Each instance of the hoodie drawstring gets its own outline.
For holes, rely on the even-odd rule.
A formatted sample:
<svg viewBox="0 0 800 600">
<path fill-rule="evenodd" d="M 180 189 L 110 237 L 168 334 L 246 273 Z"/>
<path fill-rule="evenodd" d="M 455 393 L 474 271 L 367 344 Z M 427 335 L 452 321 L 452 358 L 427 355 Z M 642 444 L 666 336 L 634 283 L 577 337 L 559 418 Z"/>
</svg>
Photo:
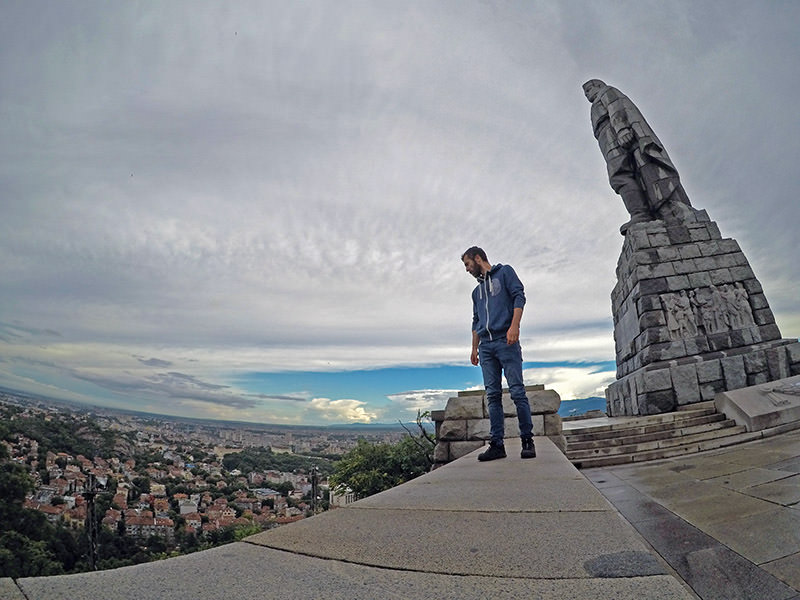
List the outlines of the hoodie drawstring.
<svg viewBox="0 0 800 600">
<path fill-rule="evenodd" d="M 486 298 L 485 304 L 486 312 L 486 329 L 489 336 L 489 340 L 493 342 L 493 337 L 491 331 L 489 327 L 490 322 L 489 307 L 489 301 L 492 294 L 493 289 L 491 275 L 487 272 L 485 275 L 486 279 L 488 279 L 488 292 Z"/>
</svg>

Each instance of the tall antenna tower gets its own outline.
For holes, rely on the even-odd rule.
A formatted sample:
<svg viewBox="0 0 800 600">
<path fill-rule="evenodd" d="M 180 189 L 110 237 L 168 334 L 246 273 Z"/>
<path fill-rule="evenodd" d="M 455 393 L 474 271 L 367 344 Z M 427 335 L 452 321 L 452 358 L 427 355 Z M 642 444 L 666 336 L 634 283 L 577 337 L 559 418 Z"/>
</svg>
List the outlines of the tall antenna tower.
<svg viewBox="0 0 800 600">
<path fill-rule="evenodd" d="M 88 476 L 88 489 L 83 493 L 87 503 L 87 512 L 86 516 L 85 527 L 89 545 L 89 562 L 92 570 L 97 570 L 98 554 L 98 532 L 95 505 L 95 498 L 98 492 L 96 478 L 91 472 Z"/>
</svg>

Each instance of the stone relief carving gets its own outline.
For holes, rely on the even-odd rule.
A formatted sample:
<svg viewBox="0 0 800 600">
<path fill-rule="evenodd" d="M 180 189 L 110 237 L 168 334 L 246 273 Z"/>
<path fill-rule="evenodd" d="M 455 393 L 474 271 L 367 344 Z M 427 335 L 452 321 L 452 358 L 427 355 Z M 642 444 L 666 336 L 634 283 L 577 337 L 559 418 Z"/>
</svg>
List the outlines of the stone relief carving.
<svg viewBox="0 0 800 600">
<path fill-rule="evenodd" d="M 741 283 L 692 289 L 688 293 L 684 290 L 677 293 L 660 294 L 660 299 L 665 315 L 670 339 L 676 341 L 684 338 L 717 333 L 754 326 L 755 321 L 747 292 Z"/>
<path fill-rule="evenodd" d="M 798 401 L 790 397 L 792 396 L 796 397 L 800 395 L 800 382 L 796 382 L 777 386 L 764 388 L 760 392 L 765 395 L 772 405 L 779 407 L 787 406 Z M 785 396 L 790 396 L 789 399 Z"/>
</svg>

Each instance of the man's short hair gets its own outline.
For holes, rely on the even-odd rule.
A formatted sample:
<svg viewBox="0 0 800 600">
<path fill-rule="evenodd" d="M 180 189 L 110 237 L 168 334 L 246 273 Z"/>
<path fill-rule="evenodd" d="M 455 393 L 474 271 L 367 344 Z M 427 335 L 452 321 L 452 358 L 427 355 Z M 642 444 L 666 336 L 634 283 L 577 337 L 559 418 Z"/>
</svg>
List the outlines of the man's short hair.
<svg viewBox="0 0 800 600">
<path fill-rule="evenodd" d="M 484 262 L 488 262 L 487 256 L 485 252 L 482 248 L 475 246 L 468 248 L 462 255 L 461 258 L 462 262 L 466 256 L 466 258 L 474 259 L 475 256 L 479 256 Z"/>
</svg>

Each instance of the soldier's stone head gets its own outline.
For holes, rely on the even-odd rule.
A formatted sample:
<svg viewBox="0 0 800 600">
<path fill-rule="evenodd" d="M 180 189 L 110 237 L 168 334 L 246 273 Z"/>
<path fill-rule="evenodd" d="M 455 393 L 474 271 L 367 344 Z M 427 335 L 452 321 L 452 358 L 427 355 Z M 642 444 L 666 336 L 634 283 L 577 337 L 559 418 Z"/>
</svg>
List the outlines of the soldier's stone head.
<svg viewBox="0 0 800 600">
<path fill-rule="evenodd" d="M 597 79 L 592 79 L 584 83 L 582 87 L 584 91 L 586 97 L 590 102 L 594 101 L 598 94 L 603 88 L 607 87 L 605 83 L 601 80 Z"/>
</svg>

